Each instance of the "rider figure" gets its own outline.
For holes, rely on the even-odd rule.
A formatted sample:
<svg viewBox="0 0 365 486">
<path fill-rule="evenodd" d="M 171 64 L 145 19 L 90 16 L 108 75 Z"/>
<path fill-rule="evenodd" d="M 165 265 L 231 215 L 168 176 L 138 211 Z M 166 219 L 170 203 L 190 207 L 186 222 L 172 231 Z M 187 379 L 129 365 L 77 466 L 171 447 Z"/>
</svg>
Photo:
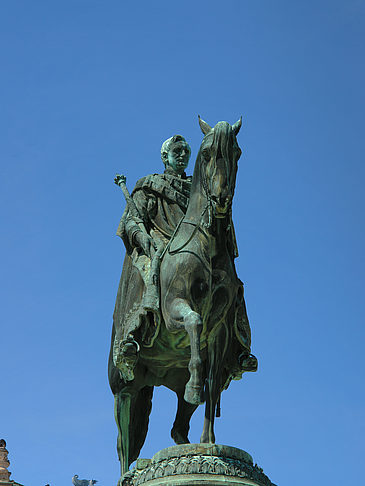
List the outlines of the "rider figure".
<svg viewBox="0 0 365 486">
<path fill-rule="evenodd" d="M 129 216 L 128 208 L 122 218 L 117 232 L 118 236 L 121 236 L 128 250 L 135 247 L 140 248 L 146 256 L 151 257 L 151 248 L 155 246 L 154 235 L 151 231 L 155 230 L 162 236 L 169 239 L 172 234 L 179 219 L 186 210 L 190 190 L 191 178 L 186 176 L 185 171 L 188 164 L 191 152 L 190 147 L 182 136 L 174 135 L 163 143 L 161 149 L 161 157 L 165 167 L 164 175 L 154 174 L 140 179 L 131 194 L 145 225 L 147 233 L 143 232 L 133 218 Z M 186 200 L 181 204 L 181 194 Z"/>
<path fill-rule="evenodd" d="M 165 167 L 164 174 L 152 174 L 139 180 L 131 194 L 134 203 L 138 211 L 138 218 L 127 206 L 121 219 L 117 232 L 124 242 L 127 251 L 113 317 L 122 323 L 122 335 L 114 337 L 114 361 L 126 382 L 133 379 L 133 369 L 137 360 L 140 344 L 151 346 L 158 331 L 159 315 L 159 264 L 161 254 L 186 211 L 188 205 L 192 178 L 185 175 L 185 169 L 187 168 L 191 152 L 190 147 L 182 135 L 174 135 L 163 143 L 161 149 L 161 157 Z"/>
</svg>

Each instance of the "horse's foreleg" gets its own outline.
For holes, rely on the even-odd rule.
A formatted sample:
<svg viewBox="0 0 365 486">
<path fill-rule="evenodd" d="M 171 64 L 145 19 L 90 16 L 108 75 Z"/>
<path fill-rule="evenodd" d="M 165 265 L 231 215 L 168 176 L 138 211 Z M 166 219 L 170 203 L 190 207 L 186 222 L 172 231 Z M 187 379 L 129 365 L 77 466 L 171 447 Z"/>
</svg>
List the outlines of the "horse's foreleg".
<svg viewBox="0 0 365 486">
<path fill-rule="evenodd" d="M 115 395 L 115 403 L 114 410 L 115 418 L 118 429 L 117 449 L 120 462 L 121 471 L 121 475 L 128 471 L 129 467 L 129 430 L 131 406 L 131 395 L 128 393 L 124 393 L 122 392 Z"/>
<path fill-rule="evenodd" d="M 203 393 L 202 362 L 200 354 L 200 338 L 203 326 L 201 316 L 192 310 L 187 303 L 184 309 L 184 325 L 185 329 L 188 334 L 190 339 L 191 355 L 188 368 L 190 373 L 190 378 L 187 384 L 186 383 L 184 398 L 187 402 L 194 405 L 198 405 L 204 401 Z"/>
<path fill-rule="evenodd" d="M 187 301 L 180 298 L 176 298 L 166 306 L 163 312 L 166 323 L 169 329 L 185 329 L 189 336 L 191 351 L 191 355 L 188 367 L 190 374 L 190 378 L 185 388 L 185 393 L 184 397 L 187 402 L 197 406 L 204 401 L 203 394 L 202 363 L 200 352 L 200 338 L 203 326 L 201 317 L 197 312 L 193 311 Z"/>
<path fill-rule="evenodd" d="M 218 394 L 216 389 L 213 383 L 208 378 L 207 383 L 206 403 L 205 412 L 205 416 L 204 420 L 203 431 L 200 440 L 201 443 L 215 443 L 214 424 L 216 410 L 218 399 Z"/>
<path fill-rule="evenodd" d="M 202 367 L 202 362 L 200 354 L 200 338 L 202 330 L 202 319 L 197 313 L 190 310 L 190 312 L 184 321 L 186 331 L 189 334 L 191 350 L 191 355 L 188 368 L 190 373 L 190 378 L 187 384 L 186 384 L 184 397 L 187 402 L 191 404 L 197 405 L 204 402 L 203 390 Z"/>
<path fill-rule="evenodd" d="M 171 432 L 171 436 L 176 444 L 185 444 L 190 442 L 188 438 L 188 434 L 190 426 L 190 420 L 192 415 L 196 409 L 198 405 L 194 405 L 189 403 L 184 400 L 184 389 L 176 392 L 178 399 L 178 404 L 177 411 L 174 423 Z"/>
<path fill-rule="evenodd" d="M 203 443 L 215 443 L 214 424 L 218 402 L 222 388 L 221 383 L 225 381 L 222 375 L 222 371 L 225 357 L 225 353 L 227 349 L 227 334 L 225 331 L 225 326 L 221 326 L 218 334 L 211 339 L 208 351 L 208 365 L 206 385 L 206 401 L 205 416 L 203 430 L 200 442 Z"/>
</svg>

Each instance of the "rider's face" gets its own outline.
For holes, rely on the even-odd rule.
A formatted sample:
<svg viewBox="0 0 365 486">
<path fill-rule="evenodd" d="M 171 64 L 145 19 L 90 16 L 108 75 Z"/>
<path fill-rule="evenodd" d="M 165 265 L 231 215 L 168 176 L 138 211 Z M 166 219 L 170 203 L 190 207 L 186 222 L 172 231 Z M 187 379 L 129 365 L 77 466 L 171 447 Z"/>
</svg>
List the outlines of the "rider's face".
<svg viewBox="0 0 365 486">
<path fill-rule="evenodd" d="M 188 164 L 190 156 L 190 150 L 188 145 L 183 142 L 173 144 L 167 154 L 167 161 L 169 166 L 178 174 L 182 174 L 186 168 Z"/>
</svg>

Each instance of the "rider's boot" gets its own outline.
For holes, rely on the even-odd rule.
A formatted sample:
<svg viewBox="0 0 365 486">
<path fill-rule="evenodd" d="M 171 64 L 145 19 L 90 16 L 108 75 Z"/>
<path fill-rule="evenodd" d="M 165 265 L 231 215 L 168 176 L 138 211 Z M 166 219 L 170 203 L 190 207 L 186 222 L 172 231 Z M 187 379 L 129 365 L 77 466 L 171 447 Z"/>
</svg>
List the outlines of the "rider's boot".
<svg viewBox="0 0 365 486">
<path fill-rule="evenodd" d="M 119 343 L 115 343 L 114 348 L 114 362 L 115 366 L 119 369 L 121 376 L 125 381 L 132 381 L 134 378 L 134 369 L 138 360 L 140 345 L 136 342 L 132 336 L 128 336 L 126 340 L 121 340 Z"/>
</svg>

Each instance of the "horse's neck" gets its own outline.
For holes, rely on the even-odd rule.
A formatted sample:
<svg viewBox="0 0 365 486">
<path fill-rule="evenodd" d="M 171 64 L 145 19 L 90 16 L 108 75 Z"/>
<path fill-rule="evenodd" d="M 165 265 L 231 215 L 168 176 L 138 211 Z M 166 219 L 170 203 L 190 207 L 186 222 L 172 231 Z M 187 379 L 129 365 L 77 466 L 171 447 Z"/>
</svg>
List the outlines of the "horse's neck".
<svg viewBox="0 0 365 486">
<path fill-rule="evenodd" d="M 203 191 L 196 191 L 191 194 L 186 214 L 184 220 L 193 224 L 201 227 L 208 238 L 210 240 L 214 239 L 218 245 L 221 240 L 225 246 L 227 235 L 227 228 L 230 222 L 230 218 L 228 215 L 224 218 L 216 218 L 213 213 L 213 209 Z"/>
<path fill-rule="evenodd" d="M 186 213 L 185 220 L 194 223 L 199 223 L 200 221 L 203 223 L 207 223 L 209 218 L 208 211 L 208 200 L 203 187 L 201 173 L 201 164 L 198 160 L 195 166 L 190 193 L 189 202 Z"/>
<path fill-rule="evenodd" d="M 193 223 L 200 224 L 198 223 L 206 224 L 208 223 L 209 215 L 208 201 L 206 196 L 200 192 L 191 194 L 190 195 L 188 207 L 186 213 L 185 220 Z"/>
</svg>

